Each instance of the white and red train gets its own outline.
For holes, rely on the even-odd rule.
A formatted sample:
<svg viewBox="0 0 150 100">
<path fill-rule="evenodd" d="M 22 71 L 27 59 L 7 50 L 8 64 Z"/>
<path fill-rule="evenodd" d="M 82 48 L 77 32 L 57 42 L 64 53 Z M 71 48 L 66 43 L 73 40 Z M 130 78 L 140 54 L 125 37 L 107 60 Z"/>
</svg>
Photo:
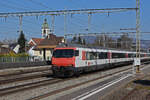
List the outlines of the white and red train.
<svg viewBox="0 0 150 100">
<path fill-rule="evenodd" d="M 78 75 L 81 73 L 89 71 L 98 70 L 108 68 L 116 67 L 121 65 L 125 65 L 132 64 L 136 54 L 136 52 L 124 51 L 115 50 L 99 49 L 90 48 L 74 47 L 58 47 L 54 49 L 52 60 L 52 70 L 54 75 L 59 76 L 67 76 Z M 143 61 L 150 60 L 150 53 L 141 53 L 141 59 L 142 63 Z"/>
</svg>

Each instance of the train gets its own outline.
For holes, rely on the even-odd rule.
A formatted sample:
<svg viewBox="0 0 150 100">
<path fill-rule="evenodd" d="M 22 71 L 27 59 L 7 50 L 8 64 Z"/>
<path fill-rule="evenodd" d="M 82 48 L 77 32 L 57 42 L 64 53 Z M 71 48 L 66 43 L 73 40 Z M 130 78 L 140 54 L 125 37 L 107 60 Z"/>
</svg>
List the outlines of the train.
<svg viewBox="0 0 150 100">
<path fill-rule="evenodd" d="M 78 46 L 71 47 L 73 46 L 68 46 L 66 47 L 56 47 L 54 50 L 52 58 L 52 71 L 55 76 L 59 77 L 74 76 L 78 76 L 82 73 L 99 70 L 107 69 L 116 67 L 124 65 L 128 65 L 133 63 L 136 56 L 136 52 L 121 50 L 106 49 L 98 48 L 76 47 Z M 147 53 L 141 52 L 140 55 L 141 62 L 147 61 L 150 60 L 150 53 Z"/>
</svg>

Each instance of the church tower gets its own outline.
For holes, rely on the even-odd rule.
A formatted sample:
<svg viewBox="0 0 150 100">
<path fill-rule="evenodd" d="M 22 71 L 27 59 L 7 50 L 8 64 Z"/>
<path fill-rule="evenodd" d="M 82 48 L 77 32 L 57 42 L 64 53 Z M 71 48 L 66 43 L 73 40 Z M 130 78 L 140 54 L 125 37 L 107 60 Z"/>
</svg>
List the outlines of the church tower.
<svg viewBox="0 0 150 100">
<path fill-rule="evenodd" d="M 47 19 L 44 19 L 44 22 L 42 26 L 42 38 L 47 38 L 49 34 L 52 34 L 48 24 L 47 21 Z"/>
</svg>

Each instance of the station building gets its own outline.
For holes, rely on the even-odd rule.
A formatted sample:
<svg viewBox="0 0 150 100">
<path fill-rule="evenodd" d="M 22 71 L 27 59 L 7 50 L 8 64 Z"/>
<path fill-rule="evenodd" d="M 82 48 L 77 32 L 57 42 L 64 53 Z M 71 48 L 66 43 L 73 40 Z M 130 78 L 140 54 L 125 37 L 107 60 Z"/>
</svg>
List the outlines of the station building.
<svg viewBox="0 0 150 100">
<path fill-rule="evenodd" d="M 58 44 L 63 42 L 64 41 L 64 37 L 59 37 L 54 34 L 53 35 L 53 30 L 50 30 L 49 26 L 46 19 L 45 19 L 43 24 L 42 27 L 41 32 L 42 30 L 42 37 L 40 38 L 31 38 L 29 42 L 28 43 L 30 46 L 30 48 L 28 52 L 30 56 L 32 56 L 40 60 L 51 60 L 52 54 L 54 49 Z"/>
</svg>

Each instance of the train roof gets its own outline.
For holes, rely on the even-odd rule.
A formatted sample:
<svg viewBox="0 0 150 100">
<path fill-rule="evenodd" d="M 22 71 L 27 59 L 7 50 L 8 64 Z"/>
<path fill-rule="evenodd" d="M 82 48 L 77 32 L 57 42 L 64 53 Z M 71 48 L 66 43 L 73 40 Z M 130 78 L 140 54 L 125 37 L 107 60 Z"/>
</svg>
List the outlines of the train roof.
<svg viewBox="0 0 150 100">
<path fill-rule="evenodd" d="M 62 43 L 58 45 L 57 48 L 65 48 L 63 47 L 72 48 L 80 48 L 93 49 L 99 49 L 104 51 L 104 50 L 108 51 L 109 50 L 115 52 L 124 52 L 133 53 L 137 53 L 135 51 L 129 50 L 131 51 L 127 50 L 121 49 L 110 48 L 97 46 L 91 46 L 76 44 L 70 44 L 72 43 L 64 44 Z M 147 53 L 145 52 L 140 52 L 143 53 Z"/>
</svg>

